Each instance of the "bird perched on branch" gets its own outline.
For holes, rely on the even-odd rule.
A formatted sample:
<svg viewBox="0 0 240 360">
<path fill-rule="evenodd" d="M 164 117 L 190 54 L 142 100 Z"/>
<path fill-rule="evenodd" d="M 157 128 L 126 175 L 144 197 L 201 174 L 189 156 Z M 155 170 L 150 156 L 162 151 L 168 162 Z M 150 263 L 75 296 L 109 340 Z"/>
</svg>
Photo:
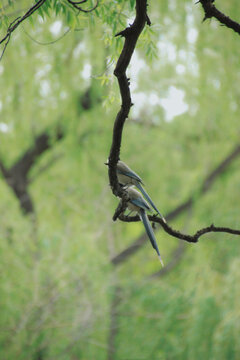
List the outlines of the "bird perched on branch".
<svg viewBox="0 0 240 360">
<path fill-rule="evenodd" d="M 122 161 L 119 160 L 117 164 L 117 174 L 118 180 L 121 185 L 126 187 L 134 185 L 138 188 L 149 203 L 152 207 L 161 217 L 166 224 L 166 221 L 154 204 L 153 202 L 145 190 L 142 185 L 143 185 L 142 179 L 131 169 Z"/>
<path fill-rule="evenodd" d="M 152 246 L 156 251 L 158 255 L 160 261 L 163 267 L 163 262 L 157 245 L 155 236 L 151 225 L 148 219 L 148 217 L 146 211 L 151 211 L 150 207 L 146 201 L 139 192 L 132 187 L 128 187 L 126 190 L 130 199 L 127 204 L 130 211 L 136 211 L 139 215 L 144 225 L 147 234 L 151 242 Z"/>
</svg>

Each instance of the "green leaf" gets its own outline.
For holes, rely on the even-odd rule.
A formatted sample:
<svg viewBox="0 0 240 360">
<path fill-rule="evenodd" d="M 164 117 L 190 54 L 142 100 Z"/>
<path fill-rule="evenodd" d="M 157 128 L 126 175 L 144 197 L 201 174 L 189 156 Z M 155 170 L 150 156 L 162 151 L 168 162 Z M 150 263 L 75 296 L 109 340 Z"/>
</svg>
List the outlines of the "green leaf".
<svg viewBox="0 0 240 360">
<path fill-rule="evenodd" d="M 135 4 L 135 0 L 130 0 L 130 7 L 132 11 L 133 9 Z"/>
<path fill-rule="evenodd" d="M 44 4 L 41 8 L 44 14 L 45 13 L 50 19 L 49 9 L 51 9 L 51 5 L 47 2 L 45 3 Z"/>
<path fill-rule="evenodd" d="M 73 28 L 76 26 L 76 17 L 74 13 L 70 11 L 68 11 L 67 16 L 67 22 L 70 27 Z"/>
<path fill-rule="evenodd" d="M 55 7 L 55 12 L 57 16 L 61 11 L 62 9 L 62 7 L 61 3 L 58 2 Z"/>
<path fill-rule="evenodd" d="M 44 21 L 44 13 L 41 7 L 38 9 L 38 13 L 42 18 Z"/>
<path fill-rule="evenodd" d="M 28 19 L 29 22 L 32 27 L 34 27 L 35 23 L 32 16 L 29 16 Z"/>
<path fill-rule="evenodd" d="M 7 16 L 3 14 L 1 17 L 1 26 L 2 26 L 7 29 L 9 25 L 8 17 Z"/>
</svg>

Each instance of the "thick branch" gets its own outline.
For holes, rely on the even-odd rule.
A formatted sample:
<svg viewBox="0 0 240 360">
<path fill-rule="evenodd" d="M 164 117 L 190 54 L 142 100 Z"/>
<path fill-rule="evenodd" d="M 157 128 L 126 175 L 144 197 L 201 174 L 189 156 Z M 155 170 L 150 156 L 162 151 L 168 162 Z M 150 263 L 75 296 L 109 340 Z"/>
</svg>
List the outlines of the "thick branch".
<svg viewBox="0 0 240 360">
<path fill-rule="evenodd" d="M 232 162 L 234 160 L 240 155 L 240 145 L 237 145 L 233 150 L 217 167 L 206 177 L 204 181 L 201 189 L 201 193 L 205 193 L 212 185 L 216 178 L 224 172 Z"/>
<path fill-rule="evenodd" d="M 117 63 L 114 73 L 118 80 L 122 102 L 121 108 L 117 115 L 114 125 L 112 144 L 110 151 L 108 163 L 109 169 L 109 179 L 113 194 L 120 197 L 123 195 L 123 191 L 118 184 L 116 172 L 116 165 L 119 159 L 123 128 L 132 104 L 129 84 L 129 80 L 126 75 L 126 71 L 137 43 L 138 38 L 144 27 L 146 22 L 150 25 L 149 19 L 147 15 L 147 0 L 136 0 L 136 17 L 132 25 L 131 25 L 116 35 L 117 36 L 121 36 L 125 38 L 124 46 Z"/>
<path fill-rule="evenodd" d="M 36 173 L 30 178 L 28 178 L 28 184 L 33 183 L 36 179 L 37 178 L 43 173 L 47 170 L 53 165 L 55 165 L 57 161 L 61 158 L 62 158 L 63 154 L 61 153 L 57 153 L 59 154 L 54 155 L 48 162 L 38 169 Z"/>
<path fill-rule="evenodd" d="M 30 170 L 36 161 L 40 156 L 41 154 L 47 150 L 52 146 L 51 142 L 51 138 L 49 134 L 47 132 L 43 132 L 43 133 L 37 136 L 32 147 L 27 150 L 21 157 L 11 168 L 9 172 L 13 174 L 17 174 L 21 173 L 21 177 L 22 176 L 26 178 Z M 56 140 L 58 141 L 62 139 L 64 135 L 62 130 L 59 128 L 57 128 L 56 133 Z"/>
<path fill-rule="evenodd" d="M 51 139 L 50 135 L 46 132 L 44 132 L 37 137 L 32 147 L 27 150 L 20 158 L 10 169 L 6 169 L 2 162 L 0 160 L 0 169 L 7 183 L 11 188 L 20 202 L 20 206 L 25 214 L 33 213 L 34 209 L 33 202 L 29 193 L 28 187 L 29 185 L 28 174 L 32 167 L 36 162 L 39 157 L 47 150 L 52 147 Z M 57 127 L 56 134 L 56 139 L 57 141 L 61 140 L 64 135 L 61 129 Z"/>
<path fill-rule="evenodd" d="M 227 171 L 228 168 L 232 163 L 240 154 L 240 145 L 238 144 L 234 149 L 204 180 L 202 185 L 200 191 L 199 195 L 202 195 L 209 191 L 214 182 L 220 175 Z M 129 246 L 121 252 L 114 257 L 111 260 L 114 265 L 117 265 L 128 260 L 128 258 L 139 250 L 147 240 L 147 236 L 144 232 L 142 235 Z M 165 218 L 168 221 L 172 220 L 188 209 L 193 205 L 194 199 L 194 192 L 193 195 L 189 197 L 189 199 L 184 202 L 173 210 L 168 213 Z M 138 217 L 137 218 L 138 221 Z"/>
<path fill-rule="evenodd" d="M 240 24 L 234 21 L 223 13 L 218 10 L 213 3 L 215 1 L 209 0 L 201 0 L 197 2 L 200 2 L 204 10 L 205 14 L 203 21 L 207 20 L 206 19 L 214 17 L 215 18 L 222 24 L 233 30 L 237 33 L 240 34 Z"/>
<path fill-rule="evenodd" d="M 7 178 L 7 173 L 8 175 L 7 170 L 4 165 L 2 161 L 0 159 L 0 170 L 5 178 L 6 176 Z"/>
</svg>

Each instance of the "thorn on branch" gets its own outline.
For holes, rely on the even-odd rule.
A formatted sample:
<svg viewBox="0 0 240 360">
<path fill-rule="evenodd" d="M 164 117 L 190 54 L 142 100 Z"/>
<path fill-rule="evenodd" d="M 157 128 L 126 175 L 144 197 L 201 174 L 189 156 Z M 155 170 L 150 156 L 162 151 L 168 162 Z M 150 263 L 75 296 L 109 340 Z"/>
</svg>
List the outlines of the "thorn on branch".
<svg viewBox="0 0 240 360">
<path fill-rule="evenodd" d="M 202 23 L 206 21 L 208 19 L 212 17 L 208 15 L 205 15 L 202 21 Z"/>
<path fill-rule="evenodd" d="M 151 22 L 150 19 L 146 13 L 146 22 L 148 26 L 151 26 Z"/>
<path fill-rule="evenodd" d="M 115 37 L 121 36 L 122 37 L 126 37 L 130 35 L 132 31 L 132 27 L 130 27 L 132 26 L 128 27 L 122 31 L 116 34 Z"/>
<path fill-rule="evenodd" d="M 202 21 L 203 23 L 206 19 L 210 18 L 214 18 L 213 17 L 218 20 L 221 24 L 233 30 L 240 35 L 240 24 L 230 18 L 216 8 L 214 4 L 214 0 L 200 0 L 196 2 L 201 4 L 202 5 L 205 15 Z"/>
</svg>

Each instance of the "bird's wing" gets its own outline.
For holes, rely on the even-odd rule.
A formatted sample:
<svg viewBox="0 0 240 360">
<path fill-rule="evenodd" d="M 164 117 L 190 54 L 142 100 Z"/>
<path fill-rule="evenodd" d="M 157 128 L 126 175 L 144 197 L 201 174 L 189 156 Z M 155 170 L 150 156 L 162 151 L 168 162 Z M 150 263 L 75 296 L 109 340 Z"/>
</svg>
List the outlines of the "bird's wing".
<svg viewBox="0 0 240 360">
<path fill-rule="evenodd" d="M 158 255 L 160 261 L 163 267 L 163 261 L 162 261 L 160 253 L 157 245 L 155 236 L 151 225 L 149 221 L 146 213 L 144 209 L 140 209 L 140 216 L 145 228 L 147 234 L 149 238 L 153 248 L 155 249 Z"/>
<path fill-rule="evenodd" d="M 138 198 L 129 200 L 131 201 L 130 202 L 137 206 L 141 209 L 148 210 L 150 210 L 150 208 L 146 202 L 142 200 L 145 200 L 143 199 L 141 199 L 141 197 Z"/>
<path fill-rule="evenodd" d="M 120 174 L 127 176 L 136 180 L 138 181 L 136 182 L 142 182 L 141 178 L 133 171 L 132 170 L 126 171 L 122 171 L 124 170 L 117 169 L 117 172 Z"/>
<path fill-rule="evenodd" d="M 163 216 L 156 207 L 154 203 L 153 202 L 150 197 L 140 183 L 135 184 L 135 186 L 140 190 L 143 195 L 147 200 L 152 207 L 161 217 L 164 221 L 165 222 L 166 222 Z"/>
</svg>

